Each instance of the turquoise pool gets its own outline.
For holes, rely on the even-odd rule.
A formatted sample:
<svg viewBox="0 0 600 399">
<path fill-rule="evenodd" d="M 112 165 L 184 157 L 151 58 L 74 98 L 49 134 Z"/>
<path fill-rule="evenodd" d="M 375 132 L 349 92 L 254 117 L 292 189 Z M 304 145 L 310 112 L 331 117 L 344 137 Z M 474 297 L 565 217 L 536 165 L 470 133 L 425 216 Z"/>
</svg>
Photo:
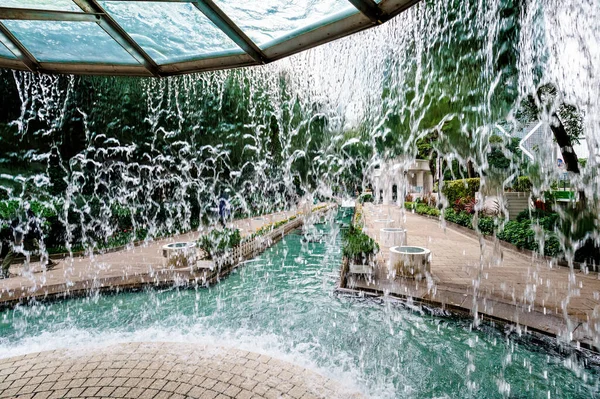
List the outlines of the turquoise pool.
<svg viewBox="0 0 600 399">
<path fill-rule="evenodd" d="M 468 321 L 430 315 L 391 301 L 370 300 L 336 295 L 335 290 L 341 259 L 338 226 L 319 226 L 326 235 L 323 243 L 304 243 L 299 232 L 290 235 L 217 285 L 208 289 L 171 289 L 98 296 L 19 308 L 0 313 L 0 358 L 53 348 L 100 345 L 128 341 L 165 341 L 206 342 L 258 351 L 306 366 L 353 386 L 372 398 L 588 398 L 600 395 L 597 369 L 585 367 L 573 357 L 558 356 L 528 340 L 513 341 L 491 327 L 473 331 Z"/>
</svg>

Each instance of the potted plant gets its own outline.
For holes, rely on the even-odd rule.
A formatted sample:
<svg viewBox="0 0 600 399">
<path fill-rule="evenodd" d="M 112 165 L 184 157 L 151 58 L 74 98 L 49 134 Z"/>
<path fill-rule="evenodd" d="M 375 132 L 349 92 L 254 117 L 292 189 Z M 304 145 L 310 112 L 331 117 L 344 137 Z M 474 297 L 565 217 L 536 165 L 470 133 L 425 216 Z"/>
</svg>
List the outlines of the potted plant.
<svg viewBox="0 0 600 399">
<path fill-rule="evenodd" d="M 343 241 L 343 256 L 348 260 L 350 273 L 357 274 L 371 274 L 373 270 L 375 262 L 375 257 L 379 250 L 379 246 L 373 239 L 363 232 L 361 228 L 351 226 L 344 236 Z"/>
</svg>

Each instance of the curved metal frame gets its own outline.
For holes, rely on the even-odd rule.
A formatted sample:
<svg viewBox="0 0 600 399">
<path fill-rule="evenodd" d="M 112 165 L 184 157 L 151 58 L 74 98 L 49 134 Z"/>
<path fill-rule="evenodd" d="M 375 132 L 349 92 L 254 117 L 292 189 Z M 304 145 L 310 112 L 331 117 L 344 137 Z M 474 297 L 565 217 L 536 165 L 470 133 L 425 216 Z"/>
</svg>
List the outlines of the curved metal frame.
<svg viewBox="0 0 600 399">
<path fill-rule="evenodd" d="M 384 0 L 378 4 L 373 0 L 347 0 L 359 11 L 340 19 L 325 21 L 318 27 L 297 32 L 286 40 L 279 41 L 263 49 L 256 45 L 212 0 L 119 0 L 133 2 L 140 1 L 183 2 L 192 4 L 210 20 L 243 50 L 245 54 L 207 56 L 198 59 L 168 64 L 157 64 L 95 0 L 72 0 L 81 8 L 83 12 L 44 10 L 0 7 L 0 41 L 15 55 L 14 59 L 0 57 L 0 68 L 6 68 L 53 74 L 57 73 L 103 75 L 146 76 L 156 77 L 265 64 L 322 44 L 383 23 L 415 4 L 420 0 Z M 4 20 L 29 20 L 95 22 L 133 57 L 138 61 L 140 65 L 119 65 L 90 63 L 56 62 L 40 62 L 10 31 L 2 22 Z"/>
</svg>

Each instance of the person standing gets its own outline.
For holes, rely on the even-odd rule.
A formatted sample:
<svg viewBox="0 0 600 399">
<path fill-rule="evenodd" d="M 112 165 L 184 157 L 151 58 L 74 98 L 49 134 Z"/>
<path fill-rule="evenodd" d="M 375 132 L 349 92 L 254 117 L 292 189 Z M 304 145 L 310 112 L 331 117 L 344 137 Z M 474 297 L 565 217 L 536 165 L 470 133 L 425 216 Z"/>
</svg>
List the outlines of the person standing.
<svg viewBox="0 0 600 399">
<path fill-rule="evenodd" d="M 226 199 L 222 196 L 219 201 L 219 221 L 222 226 L 225 227 L 226 223 L 226 211 L 227 203 Z"/>
</svg>

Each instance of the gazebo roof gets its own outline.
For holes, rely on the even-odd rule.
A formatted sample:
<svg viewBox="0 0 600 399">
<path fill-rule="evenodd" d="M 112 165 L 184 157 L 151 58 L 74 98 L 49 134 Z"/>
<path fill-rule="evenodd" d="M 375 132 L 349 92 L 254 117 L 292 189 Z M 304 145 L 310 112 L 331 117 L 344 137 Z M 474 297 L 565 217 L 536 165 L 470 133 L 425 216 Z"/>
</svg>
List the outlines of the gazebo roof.
<svg viewBox="0 0 600 399">
<path fill-rule="evenodd" d="M 412 5 L 419 0 L 161 0 L 149 1 L 127 0 L 0 0 L 0 67 L 46 73 L 152 76 L 164 76 L 245 66 L 265 64 L 304 50 L 383 23 Z"/>
</svg>

